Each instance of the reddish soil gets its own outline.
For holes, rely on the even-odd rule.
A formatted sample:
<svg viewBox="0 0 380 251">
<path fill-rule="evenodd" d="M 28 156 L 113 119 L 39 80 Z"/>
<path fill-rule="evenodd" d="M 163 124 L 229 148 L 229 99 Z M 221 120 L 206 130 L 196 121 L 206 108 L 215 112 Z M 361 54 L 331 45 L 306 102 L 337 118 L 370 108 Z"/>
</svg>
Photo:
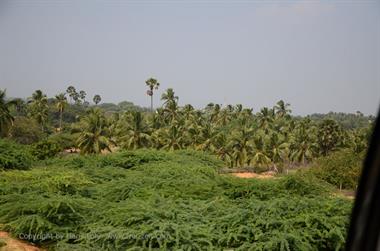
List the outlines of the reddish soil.
<svg viewBox="0 0 380 251">
<path fill-rule="evenodd" d="M 231 173 L 231 175 L 241 178 L 252 178 L 263 179 L 274 178 L 274 172 L 267 172 L 259 174 L 250 172 L 240 172 L 238 173 Z"/>
<path fill-rule="evenodd" d="M 0 251 L 44 251 L 44 250 L 20 240 L 15 239 L 10 236 L 7 232 L 1 231 L 0 232 L 0 240 L 6 243 L 8 245 L 0 247 Z"/>
</svg>

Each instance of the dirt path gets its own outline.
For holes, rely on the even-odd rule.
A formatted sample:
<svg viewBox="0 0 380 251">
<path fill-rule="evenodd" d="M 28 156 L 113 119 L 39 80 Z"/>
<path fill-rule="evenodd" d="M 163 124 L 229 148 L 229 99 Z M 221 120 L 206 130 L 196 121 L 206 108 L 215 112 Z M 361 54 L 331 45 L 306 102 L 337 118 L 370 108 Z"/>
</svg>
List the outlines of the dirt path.
<svg viewBox="0 0 380 251">
<path fill-rule="evenodd" d="M 0 232 L 0 243 L 2 243 L 3 242 L 7 244 L 4 246 L 0 246 L 0 251 L 44 251 L 44 250 L 20 240 L 15 239 L 10 236 L 7 232 L 1 231 Z"/>
<path fill-rule="evenodd" d="M 275 173 L 273 172 L 267 172 L 259 174 L 251 172 L 238 172 L 236 173 L 229 173 L 232 175 L 236 177 L 243 178 L 252 178 L 263 179 L 274 178 Z"/>
</svg>

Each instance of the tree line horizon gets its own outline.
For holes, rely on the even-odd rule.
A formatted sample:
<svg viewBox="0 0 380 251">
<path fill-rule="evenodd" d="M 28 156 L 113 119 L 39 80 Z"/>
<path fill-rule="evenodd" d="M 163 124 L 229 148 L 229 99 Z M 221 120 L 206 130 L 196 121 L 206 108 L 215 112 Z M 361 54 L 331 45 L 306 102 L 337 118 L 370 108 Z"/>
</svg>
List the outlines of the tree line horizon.
<svg viewBox="0 0 380 251">
<path fill-rule="evenodd" d="M 356 114 L 330 113 L 326 115 L 316 114 L 305 116 L 292 116 L 289 104 L 280 99 L 273 107 L 263 107 L 256 113 L 240 104 L 222 106 L 218 104 L 210 103 L 203 109 L 196 109 L 190 104 L 179 106 L 179 98 L 171 87 L 161 94 L 162 106 L 154 109 L 153 104 L 155 92 L 161 84 L 155 78 L 149 78 L 145 83 L 150 101 L 150 109 L 137 106 L 127 101 L 121 102 L 117 105 L 110 103 L 101 104 L 102 97 L 97 93 L 92 99 L 94 106 L 86 99 L 87 95 L 83 90 L 77 91 L 74 86 L 69 86 L 66 91 L 49 98 L 40 90 L 35 91 L 26 101 L 19 98 L 7 100 L 5 91 L 0 91 L 1 126 L 0 133 L 2 138 L 13 138 L 23 143 L 34 143 L 43 139 L 47 145 L 51 137 L 65 134 L 69 146 L 80 149 L 81 154 L 95 154 L 106 150 L 111 151 L 115 148 L 133 149 L 152 148 L 169 150 L 192 149 L 210 152 L 216 155 L 230 166 L 256 166 L 276 169 L 280 166 L 300 164 L 305 165 L 318 156 L 325 156 L 334 151 L 345 148 L 351 149 L 357 153 L 366 149 L 366 142 L 374 120 L 374 116 L 364 116 L 359 110 Z M 40 128 L 31 134 L 41 134 L 37 140 L 26 139 L 26 123 L 32 128 L 33 122 Z"/>
</svg>

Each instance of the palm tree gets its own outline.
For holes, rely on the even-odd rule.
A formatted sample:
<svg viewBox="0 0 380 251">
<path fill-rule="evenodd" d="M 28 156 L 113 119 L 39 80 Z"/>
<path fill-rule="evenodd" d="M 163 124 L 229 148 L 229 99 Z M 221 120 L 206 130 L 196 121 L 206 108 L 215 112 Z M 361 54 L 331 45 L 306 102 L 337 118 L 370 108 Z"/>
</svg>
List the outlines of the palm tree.
<svg viewBox="0 0 380 251">
<path fill-rule="evenodd" d="M 85 117 L 80 121 L 81 127 L 81 131 L 77 141 L 78 146 L 81 150 L 81 154 L 90 154 L 99 153 L 103 150 L 106 149 L 111 152 L 110 146 L 112 142 L 110 138 L 108 127 L 109 125 L 107 120 L 103 112 L 99 109 L 91 109 Z"/>
<path fill-rule="evenodd" d="M 341 136 L 342 131 L 340 125 L 334 120 L 330 119 L 326 119 L 319 124 L 318 129 L 318 142 L 319 148 L 323 156 L 324 155 L 325 156 L 337 146 L 340 142 L 342 137 Z"/>
<path fill-rule="evenodd" d="M 137 149 L 143 147 L 148 147 L 150 144 L 151 138 L 149 134 L 149 127 L 145 123 L 144 119 L 141 112 L 137 111 L 133 111 L 128 114 L 126 118 L 122 123 L 119 130 L 119 136 L 120 134 L 119 140 L 123 148 L 130 149 Z"/>
<path fill-rule="evenodd" d="M 101 100 L 101 96 L 97 94 L 95 96 L 94 94 L 93 101 L 95 104 L 96 105 L 98 105 L 99 104 Z"/>
<path fill-rule="evenodd" d="M 179 99 L 179 97 L 175 95 L 175 93 L 173 89 L 172 88 L 168 88 L 165 93 L 162 94 L 161 99 L 162 100 L 164 101 L 164 106 L 165 106 L 171 103 L 177 103 Z"/>
<path fill-rule="evenodd" d="M 306 119 L 299 122 L 296 127 L 294 133 L 294 138 L 293 138 L 290 146 L 291 150 L 291 160 L 297 162 L 301 163 L 304 165 L 315 156 L 317 145 L 315 141 L 314 134 L 314 127 L 309 119 Z"/>
<path fill-rule="evenodd" d="M 271 162 L 271 160 L 267 155 L 265 151 L 264 137 L 255 137 L 254 140 L 254 148 L 253 153 L 249 159 L 248 162 L 254 164 L 255 168 L 260 167 L 268 167 Z"/>
<path fill-rule="evenodd" d="M 179 110 L 178 103 L 178 96 L 175 96 L 173 89 L 169 88 L 166 92 L 162 94 L 161 100 L 165 101 L 164 102 L 164 108 L 163 110 L 165 122 L 169 122 L 173 123 L 174 120 L 178 119 L 179 114 L 178 113 L 178 108 Z"/>
<path fill-rule="evenodd" d="M 67 99 L 65 95 L 65 93 L 61 93 L 55 96 L 56 100 L 56 107 L 58 110 L 60 114 L 60 121 L 59 126 L 61 132 L 62 129 L 62 122 L 63 112 L 65 109 L 67 105 Z"/>
<path fill-rule="evenodd" d="M 248 164 L 249 157 L 253 152 L 253 144 L 251 143 L 251 139 L 252 139 L 255 132 L 253 129 L 245 126 L 233 132 L 231 140 L 231 147 L 233 150 L 233 156 L 236 165 L 243 166 L 247 163 Z"/>
<path fill-rule="evenodd" d="M 268 132 L 268 130 L 272 124 L 273 120 L 274 112 L 272 109 L 267 109 L 269 108 L 265 107 L 261 109 L 261 110 L 257 115 L 259 123 L 259 127 L 267 132 Z"/>
<path fill-rule="evenodd" d="M 84 105 L 86 102 L 86 100 L 85 99 L 87 94 L 86 93 L 84 90 L 81 90 L 79 93 L 79 97 L 82 101 Z"/>
<path fill-rule="evenodd" d="M 70 104 L 71 102 L 73 99 L 73 98 L 76 94 L 76 90 L 74 86 L 69 86 L 66 91 L 67 95 L 68 94 L 70 98 Z"/>
<path fill-rule="evenodd" d="M 4 90 L 5 91 L 0 90 L 0 137 L 4 137 L 8 136 L 10 128 L 12 127 L 14 121 L 14 117 L 11 114 L 9 108 L 14 105 L 16 104 L 16 102 L 12 100 L 13 101 L 7 101 L 5 97 L 6 97 L 6 91 Z"/>
<path fill-rule="evenodd" d="M 285 103 L 283 100 L 279 100 L 281 101 L 278 101 L 276 106 L 274 106 L 274 110 L 277 116 L 280 118 L 286 117 L 287 115 L 291 113 L 290 105 L 289 103 Z"/>
<path fill-rule="evenodd" d="M 36 90 L 32 95 L 28 102 L 30 105 L 30 109 L 31 115 L 40 125 L 43 132 L 44 130 L 44 126 L 47 120 L 48 116 L 48 100 L 45 94 L 40 90 Z"/>
<path fill-rule="evenodd" d="M 162 138 L 162 149 L 167 150 L 178 150 L 183 148 L 183 143 L 185 142 L 185 138 L 182 129 L 184 128 L 179 127 L 176 123 L 172 123 L 169 127 L 164 129 L 161 134 Z"/>
<path fill-rule="evenodd" d="M 153 97 L 154 93 L 153 91 L 154 89 L 157 90 L 160 84 L 157 80 L 153 78 L 150 78 L 145 82 L 149 89 L 148 88 L 147 95 L 151 97 L 151 112 L 153 112 Z"/>
</svg>

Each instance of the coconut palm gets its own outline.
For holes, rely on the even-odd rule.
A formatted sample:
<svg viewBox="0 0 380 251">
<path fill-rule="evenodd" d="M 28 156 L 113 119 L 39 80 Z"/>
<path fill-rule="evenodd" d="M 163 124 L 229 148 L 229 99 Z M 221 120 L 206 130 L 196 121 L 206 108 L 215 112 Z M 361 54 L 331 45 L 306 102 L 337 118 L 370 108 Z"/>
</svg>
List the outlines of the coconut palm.
<svg viewBox="0 0 380 251">
<path fill-rule="evenodd" d="M 143 147 L 147 147 L 150 145 L 151 137 L 149 134 L 149 128 L 146 124 L 143 117 L 141 112 L 137 111 L 133 111 L 125 115 L 127 116 L 122 123 L 119 132 L 120 136 L 118 140 L 123 148 L 130 149 L 137 149 Z"/>
<path fill-rule="evenodd" d="M 165 106 L 171 103 L 177 103 L 179 99 L 179 97 L 175 95 L 175 93 L 173 89 L 172 88 L 168 88 L 165 93 L 162 94 L 161 99 L 163 102 L 164 100 L 164 106 Z"/>
<path fill-rule="evenodd" d="M 10 107 L 16 105 L 16 102 L 12 100 L 13 101 L 7 101 L 6 98 L 6 91 L 4 90 L 5 91 L 0 90 L 0 137 L 4 137 L 8 136 L 9 132 L 10 129 L 13 124 L 14 118 L 11 114 L 10 109 Z"/>
<path fill-rule="evenodd" d="M 248 161 L 249 164 L 253 164 L 255 168 L 268 167 L 271 162 L 271 160 L 267 155 L 265 151 L 265 149 L 264 138 L 259 136 L 258 136 L 254 138 L 254 148 L 251 155 L 249 156 Z"/>
<path fill-rule="evenodd" d="M 58 110 L 60 114 L 60 118 L 59 127 L 61 131 L 62 129 L 62 121 L 63 113 L 65 109 L 68 104 L 67 103 L 67 99 L 65 95 L 65 93 L 61 93 L 55 96 L 56 102 L 56 107 Z"/>
<path fill-rule="evenodd" d="M 48 116 L 48 100 L 46 95 L 40 90 L 36 90 L 32 95 L 28 102 L 30 105 L 30 114 L 40 125 L 43 132 L 44 129 L 44 125 L 46 124 Z"/>
<path fill-rule="evenodd" d="M 185 136 L 183 132 L 183 128 L 182 128 L 175 123 L 173 123 L 173 124 L 166 128 L 161 131 L 162 141 L 161 139 L 162 145 L 162 149 L 167 150 L 177 150 L 182 149 L 185 141 L 186 141 Z"/>
<path fill-rule="evenodd" d="M 340 142 L 342 138 L 341 133 L 342 135 L 342 131 L 340 125 L 334 120 L 330 119 L 326 119 L 319 124 L 318 129 L 318 145 L 321 153 L 325 156 L 337 146 Z"/>
<path fill-rule="evenodd" d="M 255 132 L 252 128 L 247 127 L 243 127 L 238 129 L 233 132 L 232 137 L 230 143 L 233 150 L 232 156 L 233 156 L 235 163 L 235 165 L 238 165 L 242 167 L 246 164 L 249 164 L 249 157 L 253 152 L 253 145 L 251 141 Z"/>
<path fill-rule="evenodd" d="M 274 106 L 274 110 L 277 116 L 280 118 L 286 117 L 287 115 L 291 113 L 290 104 L 288 103 L 286 103 L 282 100 L 281 100 L 277 102 L 276 106 Z"/>
<path fill-rule="evenodd" d="M 164 102 L 163 107 L 164 118 L 167 123 L 170 122 L 172 123 L 174 120 L 178 119 L 179 114 L 178 111 L 179 110 L 178 103 L 178 96 L 175 96 L 173 89 L 169 88 L 166 92 L 162 94 L 161 100 L 165 101 Z"/>
<path fill-rule="evenodd" d="M 80 122 L 81 127 L 81 131 L 77 140 L 78 146 L 82 154 L 95 154 L 99 153 L 103 150 L 107 150 L 111 152 L 110 144 L 114 142 L 111 142 L 108 128 L 109 124 L 103 112 L 99 109 L 91 109 L 88 113 Z"/>
<path fill-rule="evenodd" d="M 157 80 L 153 78 L 150 78 L 145 82 L 149 89 L 148 88 L 147 95 L 151 97 L 151 112 L 153 112 L 153 99 L 154 91 L 152 90 L 157 90 L 160 85 L 160 84 Z"/>
<path fill-rule="evenodd" d="M 315 133 L 315 129 L 310 120 L 306 119 L 299 122 L 296 127 L 294 133 L 292 141 L 290 146 L 291 150 L 291 155 L 290 157 L 292 161 L 300 163 L 304 165 L 313 158 L 316 154 L 317 150 L 317 146 L 315 138 L 313 137 Z"/>
<path fill-rule="evenodd" d="M 274 112 L 273 110 L 266 107 L 265 107 L 261 109 L 261 110 L 257 115 L 259 126 L 259 127 L 267 132 L 268 132 L 268 130 L 271 126 L 273 123 Z"/>
</svg>

